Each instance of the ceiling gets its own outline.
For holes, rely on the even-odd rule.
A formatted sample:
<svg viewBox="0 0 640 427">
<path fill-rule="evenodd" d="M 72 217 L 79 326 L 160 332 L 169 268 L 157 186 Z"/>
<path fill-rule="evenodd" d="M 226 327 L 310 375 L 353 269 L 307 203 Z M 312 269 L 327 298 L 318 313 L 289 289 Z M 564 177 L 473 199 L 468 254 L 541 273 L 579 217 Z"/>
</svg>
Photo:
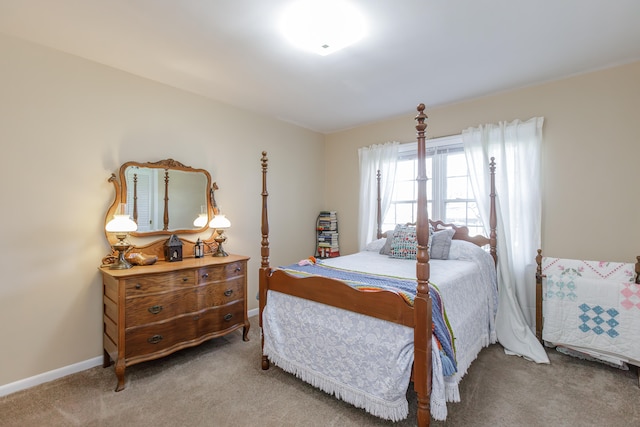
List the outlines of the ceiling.
<svg viewBox="0 0 640 427">
<path fill-rule="evenodd" d="M 419 102 L 435 107 L 626 63 L 640 60 L 640 0 L 483 0 L 351 0 L 367 19 L 367 36 L 358 43 L 325 57 L 296 49 L 287 42 L 276 27 L 280 12 L 292 0 L 0 0 L 0 32 L 50 47 L 254 112 L 324 133 L 329 133 L 412 112 Z"/>
</svg>

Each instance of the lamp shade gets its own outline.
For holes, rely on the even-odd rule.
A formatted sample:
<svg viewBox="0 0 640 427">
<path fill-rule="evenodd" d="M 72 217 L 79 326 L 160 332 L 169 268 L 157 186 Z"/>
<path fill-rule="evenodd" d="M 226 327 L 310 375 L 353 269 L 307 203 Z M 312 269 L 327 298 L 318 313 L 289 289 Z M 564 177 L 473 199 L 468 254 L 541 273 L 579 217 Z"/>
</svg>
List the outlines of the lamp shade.
<svg viewBox="0 0 640 427">
<path fill-rule="evenodd" d="M 225 229 L 230 227 L 231 225 L 230 221 L 228 220 L 224 214 L 218 214 L 220 215 L 215 215 L 213 219 L 209 222 L 209 227 L 215 229 Z"/>
<path fill-rule="evenodd" d="M 195 219 L 193 223 L 194 227 L 199 228 L 205 227 L 207 225 L 208 215 L 207 213 L 200 213 L 198 217 Z"/>
<path fill-rule="evenodd" d="M 116 214 L 112 220 L 107 223 L 105 228 L 107 232 L 124 233 L 135 231 L 137 230 L 137 225 L 134 221 L 130 219 L 129 215 L 125 214 Z"/>
</svg>

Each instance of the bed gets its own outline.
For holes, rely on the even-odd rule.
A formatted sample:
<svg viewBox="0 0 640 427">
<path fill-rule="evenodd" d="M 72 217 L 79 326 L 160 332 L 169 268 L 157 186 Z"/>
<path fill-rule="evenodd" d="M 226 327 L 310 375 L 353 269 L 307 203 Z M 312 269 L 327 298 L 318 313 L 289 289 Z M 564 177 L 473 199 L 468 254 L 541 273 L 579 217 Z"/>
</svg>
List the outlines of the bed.
<svg viewBox="0 0 640 427">
<path fill-rule="evenodd" d="M 417 425 L 428 426 L 432 415 L 437 419 L 446 419 L 446 402 L 459 400 L 457 384 L 481 349 L 496 340 L 493 325 L 497 304 L 496 263 L 495 164 L 491 161 L 491 207 L 490 236 L 469 236 L 468 229 L 430 220 L 427 213 L 425 155 L 425 105 L 419 104 L 416 119 L 418 150 L 418 215 L 415 227 L 415 259 L 392 259 L 376 250 L 384 238 L 378 225 L 379 242 L 372 242 L 374 249 L 313 264 L 303 262 L 280 268 L 272 268 L 269 263 L 269 236 L 267 179 L 268 157 L 262 152 L 262 216 L 261 265 L 259 273 L 260 325 L 262 329 L 262 368 L 267 370 L 272 363 L 323 390 L 376 416 L 395 421 L 407 417 L 406 389 L 412 381 L 417 400 Z M 448 260 L 430 260 L 429 235 L 450 228 L 451 242 Z"/>
</svg>

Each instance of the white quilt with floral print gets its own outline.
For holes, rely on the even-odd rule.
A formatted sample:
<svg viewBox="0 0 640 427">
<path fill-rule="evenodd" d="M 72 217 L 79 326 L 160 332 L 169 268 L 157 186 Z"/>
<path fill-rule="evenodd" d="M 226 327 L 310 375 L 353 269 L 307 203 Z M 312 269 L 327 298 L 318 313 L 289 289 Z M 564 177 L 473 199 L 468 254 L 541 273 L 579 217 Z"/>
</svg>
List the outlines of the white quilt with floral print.
<svg viewBox="0 0 640 427">
<path fill-rule="evenodd" d="M 627 263 L 576 260 L 545 257 L 542 261 L 542 273 L 547 277 L 543 282 L 543 340 L 551 344 L 569 347 L 605 361 L 618 364 L 629 361 L 636 365 L 640 358 L 640 285 L 635 283 L 635 264 Z"/>
</svg>

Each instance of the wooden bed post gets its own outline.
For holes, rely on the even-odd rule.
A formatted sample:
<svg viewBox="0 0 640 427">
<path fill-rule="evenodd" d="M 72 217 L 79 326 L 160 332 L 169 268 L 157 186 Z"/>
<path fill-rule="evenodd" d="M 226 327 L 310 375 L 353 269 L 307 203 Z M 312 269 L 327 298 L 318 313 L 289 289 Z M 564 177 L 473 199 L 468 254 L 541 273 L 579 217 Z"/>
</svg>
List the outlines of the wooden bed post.
<svg viewBox="0 0 640 427">
<path fill-rule="evenodd" d="M 430 272 L 428 246 L 429 230 L 429 224 L 427 208 L 427 191 L 425 132 L 427 125 L 424 120 L 428 117 L 424 112 L 425 105 L 421 103 L 417 108 L 418 113 L 415 118 L 417 131 L 418 153 L 418 178 L 417 221 L 416 225 L 417 241 L 417 264 L 416 268 L 417 282 L 417 291 L 414 303 L 414 386 L 417 396 L 417 416 L 418 426 L 423 427 L 430 425 L 430 399 L 432 368 L 431 363 L 432 331 L 432 306 L 429 291 L 429 280 Z"/>
<path fill-rule="evenodd" d="M 496 251 L 497 243 L 497 226 L 496 203 L 495 199 L 496 199 L 495 173 L 496 169 L 495 162 L 495 157 L 491 157 L 490 162 L 490 232 L 490 253 L 494 260 L 494 263 L 497 267 L 497 249 Z"/>
<path fill-rule="evenodd" d="M 542 344 L 542 327 L 543 323 L 542 304 L 542 282 L 543 278 L 542 269 L 542 250 L 538 248 L 536 259 L 536 324 L 535 329 L 537 338 Z"/>
<path fill-rule="evenodd" d="M 261 265 L 259 273 L 259 325 L 262 331 L 263 322 L 262 317 L 264 308 L 266 304 L 267 294 L 267 278 L 271 271 L 269 263 L 269 240 L 268 209 L 267 172 L 268 160 L 266 151 L 263 151 L 261 160 L 262 166 L 262 206 L 261 229 L 262 238 L 261 241 Z M 270 364 L 267 356 L 263 353 L 261 362 L 263 370 L 267 370 Z M 264 349 L 264 335 L 261 333 L 261 345 Z"/>
</svg>

